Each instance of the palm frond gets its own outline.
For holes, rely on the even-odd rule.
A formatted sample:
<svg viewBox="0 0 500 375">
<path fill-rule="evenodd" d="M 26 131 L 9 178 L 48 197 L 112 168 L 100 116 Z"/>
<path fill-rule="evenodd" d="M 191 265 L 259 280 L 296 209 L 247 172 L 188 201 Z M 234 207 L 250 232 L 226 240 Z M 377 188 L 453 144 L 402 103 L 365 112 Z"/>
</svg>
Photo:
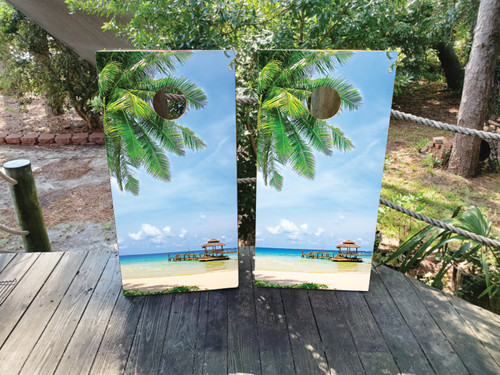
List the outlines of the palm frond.
<svg viewBox="0 0 500 375">
<path fill-rule="evenodd" d="M 203 140 L 195 135 L 194 131 L 186 127 L 180 125 L 176 125 L 181 131 L 181 132 L 185 147 L 186 147 L 192 150 L 200 150 L 205 149 L 206 145 Z"/>
<path fill-rule="evenodd" d="M 281 72 L 282 68 L 280 62 L 276 60 L 272 60 L 263 68 L 259 74 L 258 79 L 258 89 L 261 93 L 269 87 L 270 87 L 276 78 Z"/>
<path fill-rule="evenodd" d="M 355 110 L 359 108 L 362 104 L 362 97 L 358 90 L 354 86 L 348 82 L 342 77 L 332 78 L 334 77 L 324 77 L 319 79 L 311 80 L 303 80 L 297 84 L 297 88 L 304 90 L 308 90 L 312 91 L 320 87 L 325 86 L 334 88 L 338 92 L 340 96 L 342 107 L 349 110 Z"/>
<path fill-rule="evenodd" d="M 121 74 L 121 66 L 119 62 L 113 61 L 105 66 L 100 73 L 98 79 L 98 84 L 101 96 L 101 97 L 105 97 L 111 89 L 112 89 L 116 82 L 115 81 L 117 77 Z"/>
</svg>

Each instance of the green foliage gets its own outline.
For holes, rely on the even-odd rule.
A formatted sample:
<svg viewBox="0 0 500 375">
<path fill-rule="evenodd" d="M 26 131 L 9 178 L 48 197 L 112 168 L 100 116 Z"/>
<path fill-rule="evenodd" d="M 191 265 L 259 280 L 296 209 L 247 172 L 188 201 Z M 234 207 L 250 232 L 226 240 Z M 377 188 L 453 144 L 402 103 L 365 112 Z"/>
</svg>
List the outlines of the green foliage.
<svg viewBox="0 0 500 375">
<path fill-rule="evenodd" d="M 164 87 L 174 87 L 182 91 L 185 95 L 188 109 L 198 109 L 204 107 L 207 99 L 203 91 L 184 77 L 174 77 L 173 73 L 177 64 L 184 64 L 190 57 L 192 52 L 114 52 L 114 53 L 97 53 L 97 64 L 102 68 L 99 75 L 100 105 L 102 109 L 109 168 L 112 176 L 116 178 L 119 187 L 136 195 L 139 193 L 139 182 L 134 175 L 134 170 L 143 166 L 148 173 L 159 180 L 170 181 L 170 167 L 166 152 L 170 152 L 181 156 L 185 154 L 185 149 L 199 150 L 205 148 L 204 142 L 195 135 L 193 131 L 171 120 L 166 120 L 158 116 L 151 104 L 156 91 Z M 166 78 L 153 79 L 157 73 L 162 73 Z"/>
<path fill-rule="evenodd" d="M 98 125 L 99 113 L 92 110 L 88 101 L 97 94 L 97 74 L 95 68 L 61 43 L 53 38 L 43 29 L 20 13 L 4 3 L 0 1 L 0 68 L 2 72 L 0 79 L 0 90 L 21 97 L 32 94 L 43 95 L 55 115 L 61 114 L 66 109 L 71 107 L 75 109 L 78 115 L 92 128 Z"/>
<path fill-rule="evenodd" d="M 258 89 L 259 111 L 257 118 L 257 143 L 258 157 L 257 164 L 264 177 L 264 181 L 280 191 L 283 185 L 283 177 L 280 173 L 280 169 L 290 164 L 296 173 L 308 179 L 314 179 L 315 161 L 313 149 L 330 156 L 334 149 L 345 151 L 351 150 L 355 145 L 343 134 L 342 130 L 312 116 L 307 108 L 307 101 L 312 91 L 321 86 L 333 87 L 340 95 L 342 108 L 357 109 L 361 103 L 361 97 L 354 87 L 342 78 L 333 78 L 328 76 L 317 79 L 309 78 L 315 73 L 327 74 L 334 69 L 336 64 L 344 64 L 352 56 L 352 52 L 338 52 L 268 51 L 260 53 L 262 69 L 258 77 Z"/>
<path fill-rule="evenodd" d="M 467 237 L 430 225 L 425 227 L 407 240 L 393 253 L 383 259 L 383 263 L 396 265 L 397 269 L 404 273 L 416 268 L 429 256 L 433 255 L 441 267 L 437 273 L 432 279 L 431 285 L 439 288 L 443 288 L 443 280 L 451 267 L 456 267 L 460 264 L 469 268 L 471 275 L 479 277 L 484 280 L 485 287 L 479 296 L 488 295 L 490 299 L 500 291 L 500 249 L 490 247 Z M 460 206 L 454 212 L 451 219 L 446 219 L 442 221 L 461 229 L 486 237 L 491 236 L 492 222 L 476 206 L 463 211 Z"/>
<path fill-rule="evenodd" d="M 160 291 L 150 292 L 144 291 L 137 289 L 124 289 L 123 292 L 125 296 L 133 296 L 156 295 L 161 295 L 166 294 L 177 293 L 190 292 L 199 290 L 199 287 L 193 286 L 178 286 L 180 287 L 175 287 L 167 289 Z"/>
<path fill-rule="evenodd" d="M 323 284 L 310 283 L 306 283 L 290 285 L 283 285 L 272 283 L 268 281 L 264 280 L 255 280 L 253 284 L 257 287 L 279 288 L 304 289 L 314 290 L 321 289 L 327 289 L 328 287 L 327 285 Z"/>
</svg>

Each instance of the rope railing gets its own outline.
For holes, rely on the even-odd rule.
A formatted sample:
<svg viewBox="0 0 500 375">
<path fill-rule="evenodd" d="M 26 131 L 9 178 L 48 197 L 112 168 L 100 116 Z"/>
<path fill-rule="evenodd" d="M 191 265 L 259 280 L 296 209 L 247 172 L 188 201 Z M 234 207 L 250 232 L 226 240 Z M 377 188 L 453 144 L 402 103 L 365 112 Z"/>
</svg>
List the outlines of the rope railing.
<svg viewBox="0 0 500 375">
<path fill-rule="evenodd" d="M 23 230 L 18 230 L 7 227 L 1 224 L 0 225 L 0 230 L 15 235 L 22 235 L 24 236 L 29 234 L 29 231 Z M 16 185 L 18 182 L 14 179 L 10 177 L 5 174 L 0 170 L 0 178 L 9 183 L 9 184 Z"/>
<path fill-rule="evenodd" d="M 484 139 L 495 140 L 500 140 L 500 134 L 473 129 L 445 123 L 417 116 L 391 109 L 391 115 L 392 117 L 416 123 L 429 126 L 443 130 L 446 130 L 462 134 L 474 136 Z"/>
<path fill-rule="evenodd" d="M 0 230 L 15 235 L 19 235 L 24 236 L 29 235 L 29 231 L 25 230 L 18 230 L 7 227 L 1 224 L 0 225 Z"/>
<path fill-rule="evenodd" d="M 10 177 L 5 174 L 0 170 L 0 178 L 9 183 L 13 185 L 16 185 L 18 183 L 17 180 L 14 179 Z"/>
<path fill-rule="evenodd" d="M 489 246 L 500 248 L 500 242 L 453 226 L 449 224 L 405 208 L 385 199 L 380 198 L 380 204 L 432 225 L 469 238 Z M 454 132 L 467 135 L 476 136 L 483 139 L 500 140 L 500 134 L 492 133 L 469 128 L 462 127 L 420 117 L 391 109 L 391 116 L 399 119 Z M 242 104 L 255 104 L 259 101 L 255 98 L 247 97 L 237 97 L 235 103 Z M 256 177 L 251 178 L 238 178 L 238 184 L 256 183 Z"/>
</svg>

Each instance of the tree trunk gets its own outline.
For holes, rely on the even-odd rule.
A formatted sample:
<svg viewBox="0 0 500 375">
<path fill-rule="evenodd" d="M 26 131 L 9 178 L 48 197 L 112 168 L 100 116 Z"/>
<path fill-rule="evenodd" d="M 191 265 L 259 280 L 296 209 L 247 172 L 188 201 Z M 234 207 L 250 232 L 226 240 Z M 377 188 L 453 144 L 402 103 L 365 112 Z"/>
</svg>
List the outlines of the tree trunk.
<svg viewBox="0 0 500 375">
<path fill-rule="evenodd" d="M 500 43 L 500 0 L 481 0 L 479 8 L 472 47 L 465 73 L 465 78 L 458 118 L 458 125 L 481 130 L 485 119 L 489 99 L 492 87 L 493 75 Z M 455 138 L 454 145 L 450 159 L 449 170 L 465 177 L 472 177 L 477 174 L 479 162 L 479 153 L 481 138 L 457 134 Z"/>
<path fill-rule="evenodd" d="M 463 79 L 463 70 L 460 65 L 460 63 L 451 43 L 449 42 L 442 42 L 435 45 L 438 52 L 438 56 L 446 78 L 447 84 L 449 89 L 456 91 L 460 91 L 462 89 Z"/>
</svg>

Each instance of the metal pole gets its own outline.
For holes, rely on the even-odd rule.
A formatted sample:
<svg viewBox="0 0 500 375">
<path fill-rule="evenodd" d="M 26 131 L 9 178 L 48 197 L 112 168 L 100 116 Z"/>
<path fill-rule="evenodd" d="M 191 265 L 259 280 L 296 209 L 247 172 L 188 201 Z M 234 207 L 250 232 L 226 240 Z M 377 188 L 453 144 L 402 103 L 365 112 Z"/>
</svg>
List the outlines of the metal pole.
<svg viewBox="0 0 500 375">
<path fill-rule="evenodd" d="M 8 176 L 18 181 L 17 185 L 10 185 L 11 193 L 15 207 L 20 228 L 29 231 L 29 235 L 23 236 L 24 247 L 26 252 L 50 252 L 51 248 L 38 199 L 30 161 L 22 159 L 6 162 L 3 166 Z"/>
</svg>

